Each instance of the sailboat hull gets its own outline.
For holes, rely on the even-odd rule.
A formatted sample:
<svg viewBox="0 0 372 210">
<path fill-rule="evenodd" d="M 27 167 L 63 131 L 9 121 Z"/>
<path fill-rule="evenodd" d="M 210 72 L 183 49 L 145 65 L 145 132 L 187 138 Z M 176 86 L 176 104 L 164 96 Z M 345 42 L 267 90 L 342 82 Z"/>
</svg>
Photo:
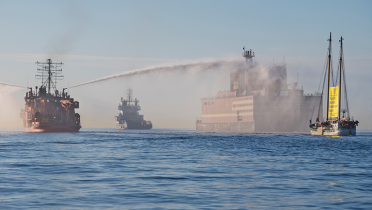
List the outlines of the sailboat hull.
<svg viewBox="0 0 372 210">
<path fill-rule="evenodd" d="M 311 135 L 317 135 L 334 136 L 355 136 L 356 134 L 356 127 L 352 127 L 346 128 L 348 127 L 340 128 L 324 129 L 321 127 L 317 128 L 319 129 L 310 128 Z"/>
</svg>

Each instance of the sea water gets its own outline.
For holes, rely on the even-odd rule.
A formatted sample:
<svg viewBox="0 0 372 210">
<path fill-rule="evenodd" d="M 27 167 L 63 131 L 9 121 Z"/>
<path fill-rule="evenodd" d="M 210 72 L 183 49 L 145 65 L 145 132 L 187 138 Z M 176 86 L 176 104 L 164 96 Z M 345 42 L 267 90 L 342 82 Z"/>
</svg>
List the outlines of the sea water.
<svg viewBox="0 0 372 210">
<path fill-rule="evenodd" d="M 146 131 L 105 129 L 83 129 L 78 133 L 26 133 L 22 131 L 0 130 L 0 209 L 27 209 L 31 208 L 50 209 L 310 209 L 372 209 L 372 132 L 358 132 L 358 136 L 336 137 L 312 136 L 305 134 L 246 134 L 199 132 L 192 130 L 173 130 L 155 129 Z"/>
</svg>

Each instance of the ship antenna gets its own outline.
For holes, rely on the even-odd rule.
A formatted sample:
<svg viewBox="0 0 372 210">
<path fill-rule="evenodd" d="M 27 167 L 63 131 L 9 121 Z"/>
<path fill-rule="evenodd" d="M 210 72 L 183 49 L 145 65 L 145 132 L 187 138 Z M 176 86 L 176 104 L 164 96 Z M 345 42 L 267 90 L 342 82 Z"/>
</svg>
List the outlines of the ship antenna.
<svg viewBox="0 0 372 210">
<path fill-rule="evenodd" d="M 133 92 L 131 88 L 129 88 L 127 92 L 127 95 L 128 103 L 132 101 L 132 94 Z"/>
<path fill-rule="evenodd" d="M 36 75 L 35 79 L 41 79 L 42 81 L 41 87 L 43 87 L 43 86 L 48 89 L 48 94 L 50 94 L 50 90 L 51 88 L 56 89 L 56 84 L 58 79 L 59 80 L 63 79 L 63 75 L 60 75 L 62 71 L 61 65 L 62 66 L 63 65 L 62 61 L 61 63 L 53 63 L 51 59 L 47 59 L 47 62 L 38 62 L 37 60 L 36 64 L 41 68 L 37 68 L 37 71 L 42 74 L 38 75 Z M 55 82 L 53 82 L 53 77 L 55 80 Z"/>
<path fill-rule="evenodd" d="M 252 58 L 255 57 L 254 52 L 253 53 L 251 48 L 250 51 L 246 51 L 245 49 L 245 45 L 243 48 L 243 54 L 242 54 L 244 58 L 245 56 L 246 61 L 252 62 Z"/>
</svg>

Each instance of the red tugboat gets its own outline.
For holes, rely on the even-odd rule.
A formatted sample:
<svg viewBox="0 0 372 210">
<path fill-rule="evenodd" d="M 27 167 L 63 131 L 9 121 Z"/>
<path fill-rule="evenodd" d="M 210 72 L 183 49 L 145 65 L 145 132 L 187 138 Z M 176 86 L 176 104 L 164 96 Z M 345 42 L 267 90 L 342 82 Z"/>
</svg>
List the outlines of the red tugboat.
<svg viewBox="0 0 372 210">
<path fill-rule="evenodd" d="M 80 122 L 80 115 L 75 112 L 75 108 L 79 108 L 79 102 L 70 97 L 63 87 L 63 91 L 60 94 L 56 87 L 57 80 L 61 80 L 63 77 L 61 74 L 62 70 L 61 67 L 64 63 L 53 63 L 51 59 L 47 59 L 47 62 L 35 62 L 40 68 L 37 69 L 40 74 L 35 77 L 42 80 L 42 85 L 38 88 L 36 85 L 34 93 L 31 87 L 25 97 L 25 109 L 22 109 L 20 116 L 23 120 L 23 124 L 26 132 L 78 132 L 81 127 Z M 53 92 L 51 92 L 51 88 Z"/>
</svg>

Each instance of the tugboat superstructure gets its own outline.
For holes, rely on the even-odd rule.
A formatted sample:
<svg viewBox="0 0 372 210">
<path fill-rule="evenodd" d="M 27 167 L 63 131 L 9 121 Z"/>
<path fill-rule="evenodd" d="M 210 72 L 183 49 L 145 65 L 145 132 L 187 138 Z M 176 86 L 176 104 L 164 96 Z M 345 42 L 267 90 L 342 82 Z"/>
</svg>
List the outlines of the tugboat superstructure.
<svg viewBox="0 0 372 210">
<path fill-rule="evenodd" d="M 139 113 L 138 113 L 141 109 L 140 105 L 139 107 L 139 102 L 136 98 L 134 101 L 132 96 L 133 92 L 131 89 L 128 89 L 127 94 L 127 100 L 123 100 L 123 98 L 121 98 L 121 104 L 119 104 L 118 108 L 120 112 L 116 117 L 115 115 L 116 121 L 116 125 L 117 129 L 151 129 L 152 125 L 151 121 L 145 121 L 143 115 L 139 115 Z"/>
<path fill-rule="evenodd" d="M 63 75 L 61 75 L 62 69 L 60 68 L 64 63 L 53 63 L 51 59 L 47 59 L 47 62 L 35 62 L 40 68 L 37 69 L 40 75 L 36 75 L 36 79 L 41 79 L 42 83 L 40 87 L 36 86 L 34 91 L 30 87 L 25 97 L 25 109 L 22 109 L 20 116 L 23 120 L 23 125 L 26 132 L 78 132 L 81 127 L 80 122 L 80 115 L 75 112 L 75 108 L 79 108 L 79 102 L 70 97 L 63 87 L 62 94 L 56 89 L 57 80 L 63 79 Z"/>
</svg>

